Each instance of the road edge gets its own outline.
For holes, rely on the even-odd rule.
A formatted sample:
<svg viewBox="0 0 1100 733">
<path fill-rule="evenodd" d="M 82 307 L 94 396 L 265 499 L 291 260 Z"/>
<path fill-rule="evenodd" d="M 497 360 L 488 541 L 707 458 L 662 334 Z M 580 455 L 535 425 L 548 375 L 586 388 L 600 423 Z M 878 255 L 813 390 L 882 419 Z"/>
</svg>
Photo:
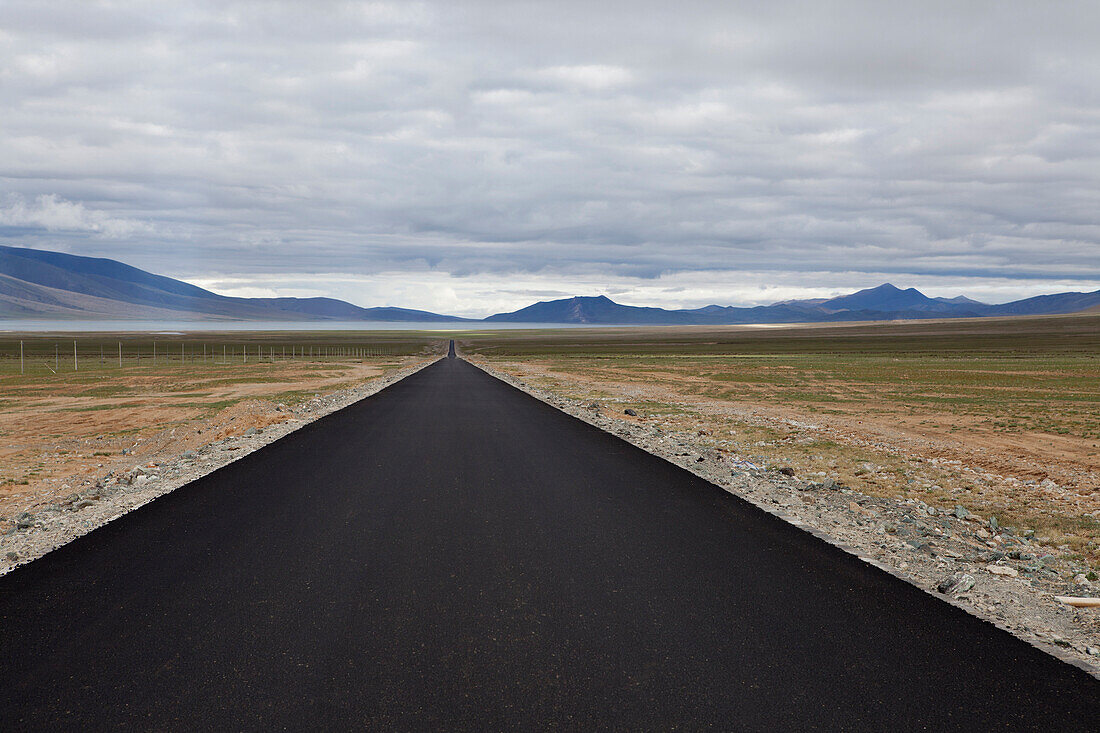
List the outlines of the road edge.
<svg viewBox="0 0 1100 733">
<path fill-rule="evenodd" d="M 1100 682 L 1100 664 L 1091 664 L 1056 648 L 1041 643 L 1037 640 L 1022 635 L 995 619 L 977 612 L 977 608 L 963 604 L 949 596 L 932 592 L 909 576 L 867 555 L 858 549 L 837 539 L 826 532 L 753 497 L 736 491 L 734 487 L 717 483 L 709 476 L 701 474 L 690 464 L 686 465 L 674 460 L 674 456 L 664 455 L 637 440 L 628 432 L 613 432 L 592 419 L 590 415 L 580 410 L 574 411 L 567 409 L 570 405 L 563 399 L 558 403 L 522 381 L 483 362 L 476 362 L 459 355 L 459 358 L 490 376 L 512 387 L 569 416 L 579 420 L 692 474 L 697 477 L 802 531 L 806 532 L 834 547 L 918 589 L 924 593 L 963 611 L 972 616 L 990 624 L 1046 654 L 1081 670 Z"/>
<path fill-rule="evenodd" d="M 80 511 L 58 507 L 47 509 L 35 515 L 33 523 L 24 529 L 15 529 L 4 538 L 3 552 L 17 554 L 16 561 L 0 555 L 0 577 L 34 561 L 176 490 L 227 466 L 329 415 L 351 406 L 432 365 L 446 357 L 435 356 L 315 400 L 316 405 L 305 415 L 270 426 L 261 432 L 228 438 L 202 447 L 191 459 L 179 454 L 167 462 L 164 475 L 154 474 L 152 479 L 134 486 L 125 486 L 106 494 L 102 500 Z M 193 460 L 208 461 L 197 466 Z"/>
</svg>

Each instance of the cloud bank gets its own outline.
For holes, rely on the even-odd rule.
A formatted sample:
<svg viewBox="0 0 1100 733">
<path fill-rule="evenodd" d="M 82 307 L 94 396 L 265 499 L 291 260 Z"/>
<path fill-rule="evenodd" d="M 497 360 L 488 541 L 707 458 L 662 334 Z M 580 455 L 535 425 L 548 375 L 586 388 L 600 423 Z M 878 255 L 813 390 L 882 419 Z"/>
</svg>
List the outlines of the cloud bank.
<svg viewBox="0 0 1100 733">
<path fill-rule="evenodd" d="M 600 293 L 667 306 L 742 304 L 839 292 L 889 280 L 940 295 L 968 294 L 1000 301 L 1054 290 L 1100 288 L 1100 6 L 1001 2 L 676 3 L 314 2 L 47 3 L 11 0 L 0 7 L 0 235 L 6 243 L 120 258 L 147 269 L 240 292 L 336 295 L 364 305 L 396 304 L 477 315 L 525 305 L 534 297 Z"/>
</svg>

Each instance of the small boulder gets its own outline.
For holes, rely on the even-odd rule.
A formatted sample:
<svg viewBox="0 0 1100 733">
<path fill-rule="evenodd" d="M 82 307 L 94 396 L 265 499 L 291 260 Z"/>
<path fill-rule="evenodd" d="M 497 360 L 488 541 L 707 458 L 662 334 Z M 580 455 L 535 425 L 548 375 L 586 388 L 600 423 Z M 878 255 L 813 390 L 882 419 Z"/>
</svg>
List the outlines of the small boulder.
<svg viewBox="0 0 1100 733">
<path fill-rule="evenodd" d="M 958 519 L 966 519 L 969 514 L 968 510 L 961 506 L 957 505 L 954 509 L 954 516 Z"/>
<path fill-rule="evenodd" d="M 951 593 L 960 594 L 970 590 L 974 586 L 975 582 L 974 578 L 967 574 L 961 573 L 955 573 L 940 580 L 936 587 L 937 591 L 943 594 L 947 594 Z"/>
<path fill-rule="evenodd" d="M 793 469 L 789 467 L 783 466 L 775 469 L 778 473 L 785 476 L 789 476 L 794 477 L 795 473 Z"/>
<path fill-rule="evenodd" d="M 987 571 L 993 574 L 1008 577 L 1018 577 L 1019 573 L 1016 569 L 1010 566 L 990 565 L 986 566 Z"/>
<path fill-rule="evenodd" d="M 628 408 L 624 410 L 624 414 L 630 416 L 637 416 L 638 413 L 634 410 L 630 408 Z"/>
</svg>

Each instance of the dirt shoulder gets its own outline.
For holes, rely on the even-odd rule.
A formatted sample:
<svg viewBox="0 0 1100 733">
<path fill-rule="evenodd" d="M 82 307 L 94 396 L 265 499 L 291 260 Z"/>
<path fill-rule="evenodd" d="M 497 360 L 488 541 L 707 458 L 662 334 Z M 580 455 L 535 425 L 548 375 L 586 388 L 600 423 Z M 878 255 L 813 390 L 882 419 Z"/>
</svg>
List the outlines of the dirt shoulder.
<svg viewBox="0 0 1100 733">
<path fill-rule="evenodd" d="M 575 374 L 534 359 L 515 361 L 473 357 L 470 361 L 556 407 L 677 464 L 779 516 L 1057 656 L 1100 675 L 1100 609 L 1077 609 L 1056 601 L 1055 596 L 1096 596 L 1095 573 L 1072 546 L 1039 539 L 1034 528 L 1006 527 L 994 514 L 977 509 L 1022 496 L 1051 512 L 1082 512 L 1085 501 L 1091 510 L 1093 498 L 1044 477 L 1043 482 L 991 473 L 991 464 L 964 460 L 981 446 L 957 445 L 903 432 L 887 424 L 842 414 L 836 423 L 797 412 L 694 394 L 654 379 L 607 379 L 607 375 Z M 984 503 L 967 499 L 991 493 Z"/>
<path fill-rule="evenodd" d="M 26 478 L 6 481 L 0 489 L 0 575 L 34 559 L 158 497 L 246 455 L 323 416 L 369 396 L 435 361 L 439 357 L 411 356 L 329 365 L 321 369 L 291 365 L 247 378 L 202 374 L 182 382 L 179 375 L 170 377 L 177 389 L 164 389 L 164 375 L 152 373 L 112 378 L 108 395 L 67 394 L 56 386 L 36 399 L 28 397 L 0 414 L 0 434 L 8 437 L 0 454 L 5 473 Z"/>
</svg>

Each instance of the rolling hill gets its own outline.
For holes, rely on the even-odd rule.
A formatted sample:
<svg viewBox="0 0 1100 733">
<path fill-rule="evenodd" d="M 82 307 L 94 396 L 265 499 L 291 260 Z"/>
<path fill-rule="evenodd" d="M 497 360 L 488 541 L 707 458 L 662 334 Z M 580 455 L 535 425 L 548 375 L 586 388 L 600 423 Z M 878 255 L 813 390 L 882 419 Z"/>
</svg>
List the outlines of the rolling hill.
<svg viewBox="0 0 1100 733">
<path fill-rule="evenodd" d="M 989 305 L 961 296 L 954 298 L 929 298 L 914 288 L 904 290 L 889 283 L 835 298 L 782 302 L 767 306 L 739 307 L 712 305 L 697 309 L 671 310 L 618 304 L 604 296 L 578 297 L 537 303 L 517 311 L 489 316 L 485 321 L 605 324 L 700 325 L 898 320 L 1015 315 L 1030 315 L 1074 313 L 1100 305 L 1100 290 L 1089 293 L 1067 293 L 1039 296 L 1000 305 Z"/>
<path fill-rule="evenodd" d="M 333 298 L 239 298 L 220 295 L 185 282 L 144 271 L 114 260 L 84 257 L 56 252 L 0 246 L 0 318 L 79 319 L 135 319 L 297 321 L 339 320 L 344 321 L 479 322 L 471 319 L 397 307 L 361 307 Z M 703 325 L 891 320 L 1075 313 L 1100 308 L 1100 292 L 1049 294 L 993 306 L 964 297 L 930 298 L 914 288 L 901 289 L 889 283 L 829 299 L 791 300 L 765 306 L 747 307 L 711 305 L 695 309 L 670 309 L 624 305 L 603 296 L 586 296 L 539 302 L 515 311 L 488 316 L 485 322 L 632 325 Z"/>
<path fill-rule="evenodd" d="M 113 260 L 78 256 L 56 252 L 0 246 L 0 317 L 75 319 L 101 318 L 150 319 L 283 320 L 424 321 L 462 321 L 466 319 L 416 310 L 391 307 L 363 308 L 332 298 L 239 298 L 223 296 L 181 281 L 147 272 Z"/>
</svg>

